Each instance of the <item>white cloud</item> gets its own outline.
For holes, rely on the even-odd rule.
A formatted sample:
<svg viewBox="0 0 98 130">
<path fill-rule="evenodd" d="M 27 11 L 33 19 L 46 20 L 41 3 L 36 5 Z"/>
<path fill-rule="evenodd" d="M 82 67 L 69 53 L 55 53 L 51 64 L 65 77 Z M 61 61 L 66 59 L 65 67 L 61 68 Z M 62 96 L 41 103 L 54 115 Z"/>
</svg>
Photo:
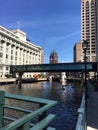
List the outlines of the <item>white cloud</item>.
<svg viewBox="0 0 98 130">
<path fill-rule="evenodd" d="M 48 42 L 49 43 L 53 43 L 51 44 L 56 43 L 58 43 L 60 41 L 65 40 L 72 37 L 80 34 L 80 32 L 78 30 L 77 32 L 73 32 L 68 34 L 64 36 L 52 37 L 48 38 L 46 42 L 47 43 Z"/>
<path fill-rule="evenodd" d="M 17 20 L 16 23 L 11 23 L 10 22 L 9 27 L 13 28 L 11 27 L 16 27 L 14 28 L 18 27 L 17 22 L 18 21 L 19 21 L 20 25 L 20 28 L 29 27 L 27 28 L 31 27 L 29 28 L 33 27 L 31 28 L 37 28 L 45 26 L 49 26 L 50 24 L 50 26 L 55 25 L 59 25 L 59 26 L 63 24 L 67 25 L 70 24 L 75 24 L 80 22 L 80 16 L 76 16 L 72 15 L 74 16 L 66 16 L 68 17 L 64 16 L 61 16 L 49 18 L 43 17 L 45 18 L 37 18 L 36 20 L 36 18 L 33 20 L 28 20 L 30 19 L 27 20 Z"/>
</svg>

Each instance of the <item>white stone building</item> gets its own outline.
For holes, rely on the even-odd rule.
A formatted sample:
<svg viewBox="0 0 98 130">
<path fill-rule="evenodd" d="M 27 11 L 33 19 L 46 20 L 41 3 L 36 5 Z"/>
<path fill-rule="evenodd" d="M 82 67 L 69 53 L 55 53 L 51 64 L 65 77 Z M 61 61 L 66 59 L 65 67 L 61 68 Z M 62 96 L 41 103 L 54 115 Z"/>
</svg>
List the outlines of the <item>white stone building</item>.
<svg viewBox="0 0 98 130">
<path fill-rule="evenodd" d="M 43 51 L 41 47 L 36 45 L 32 43 L 28 40 L 27 41 L 26 33 L 22 31 L 19 29 L 15 30 L 11 30 L 11 31 L 1 26 L 0 27 L 0 77 L 4 77 L 3 78 L 10 74 L 10 65 L 22 65 L 35 64 L 39 64 L 43 63 Z M 28 76 L 28 77 L 30 76 L 31 78 L 32 74 L 33 73 L 25 73 L 24 76 Z"/>
</svg>

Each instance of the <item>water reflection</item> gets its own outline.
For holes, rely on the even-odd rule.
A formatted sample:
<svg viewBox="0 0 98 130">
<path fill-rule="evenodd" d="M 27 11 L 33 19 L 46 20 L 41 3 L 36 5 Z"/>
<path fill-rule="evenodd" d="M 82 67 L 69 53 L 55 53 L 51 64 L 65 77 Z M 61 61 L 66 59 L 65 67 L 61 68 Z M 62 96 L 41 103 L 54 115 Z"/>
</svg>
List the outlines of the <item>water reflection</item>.
<svg viewBox="0 0 98 130">
<path fill-rule="evenodd" d="M 17 84 L 8 85 L 4 85 L 0 86 L 0 89 L 4 90 L 8 93 L 10 93 L 22 95 L 32 96 L 34 97 L 45 98 L 58 101 L 58 104 L 47 112 L 55 113 L 56 114 L 56 118 L 55 119 L 51 124 L 51 126 L 56 128 L 58 130 L 75 130 L 75 127 L 77 119 L 77 109 L 79 108 L 82 94 L 81 86 L 80 88 L 79 84 L 75 84 L 69 83 L 65 88 L 65 90 L 62 90 L 62 86 L 60 82 L 37 82 L 39 83 L 22 84 L 22 86 L 20 89 Z"/>
</svg>

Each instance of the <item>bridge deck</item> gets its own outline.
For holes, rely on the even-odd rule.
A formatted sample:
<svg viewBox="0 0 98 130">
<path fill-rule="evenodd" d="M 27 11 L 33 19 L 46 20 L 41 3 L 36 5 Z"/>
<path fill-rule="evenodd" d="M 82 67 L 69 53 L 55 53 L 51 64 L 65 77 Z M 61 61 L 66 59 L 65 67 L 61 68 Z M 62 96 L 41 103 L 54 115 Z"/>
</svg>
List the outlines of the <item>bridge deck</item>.
<svg viewBox="0 0 98 130">
<path fill-rule="evenodd" d="M 16 72 L 74 72 L 78 71 L 79 72 L 84 71 L 85 67 L 84 63 L 82 62 L 78 62 L 80 63 L 65 63 L 51 64 L 40 64 L 26 65 L 14 65 L 10 66 L 10 69 L 11 73 Z M 97 69 L 97 64 L 94 62 L 87 62 L 86 66 L 87 64 L 87 70 L 90 71 L 96 71 Z"/>
</svg>

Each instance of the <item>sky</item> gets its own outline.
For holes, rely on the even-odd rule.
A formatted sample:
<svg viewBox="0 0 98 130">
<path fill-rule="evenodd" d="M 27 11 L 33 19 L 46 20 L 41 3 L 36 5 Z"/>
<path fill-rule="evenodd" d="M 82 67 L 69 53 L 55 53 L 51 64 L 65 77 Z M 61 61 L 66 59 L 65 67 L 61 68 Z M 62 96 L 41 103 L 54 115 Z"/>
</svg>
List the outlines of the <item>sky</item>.
<svg viewBox="0 0 98 130">
<path fill-rule="evenodd" d="M 76 42 L 77 44 L 81 38 L 81 9 L 80 0 L 1 0 L 0 3 L 0 25 L 10 30 L 17 29 L 19 29 L 18 28 L 27 33 L 27 37 L 32 43 L 42 47 L 42 48 L 44 52 L 44 63 L 49 63 L 49 59 L 50 53 L 54 50 L 57 52 L 58 56 L 58 61 L 61 63 L 69 62 L 73 62 L 73 48 Z"/>
</svg>

